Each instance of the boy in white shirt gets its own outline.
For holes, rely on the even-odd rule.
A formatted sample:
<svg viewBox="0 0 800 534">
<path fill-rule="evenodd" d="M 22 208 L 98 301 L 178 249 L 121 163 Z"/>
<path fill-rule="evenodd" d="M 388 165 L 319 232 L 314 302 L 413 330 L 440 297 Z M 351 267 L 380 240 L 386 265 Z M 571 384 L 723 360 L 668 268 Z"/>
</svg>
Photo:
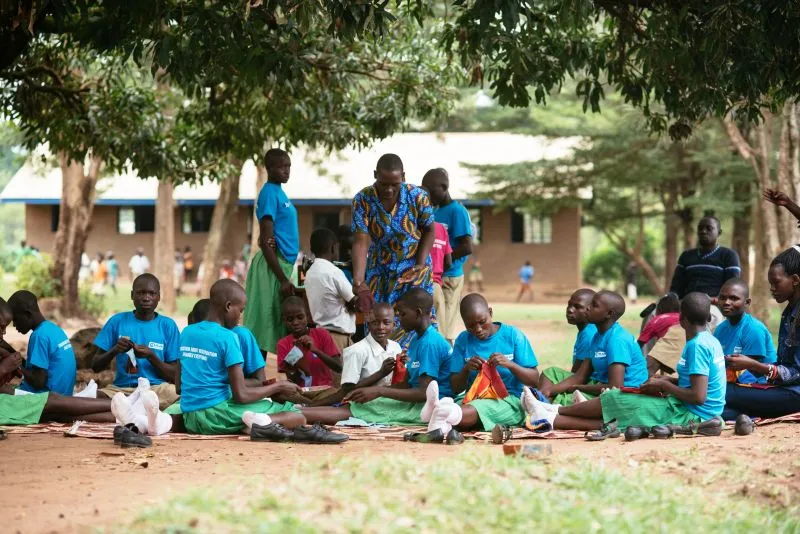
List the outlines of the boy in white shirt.
<svg viewBox="0 0 800 534">
<path fill-rule="evenodd" d="M 338 237 L 332 230 L 325 228 L 314 230 L 310 239 L 311 250 L 316 259 L 306 274 L 304 285 L 313 321 L 319 327 L 328 331 L 340 352 L 352 345 L 352 337 L 356 328 L 355 305 L 356 300 L 351 284 L 347 279 L 343 271 L 332 263 L 337 256 Z"/>
<path fill-rule="evenodd" d="M 341 379 L 342 389 L 345 394 L 356 388 L 375 386 L 391 386 L 392 374 L 395 367 L 396 356 L 402 352 L 400 345 L 389 338 L 394 328 L 394 315 L 393 308 L 388 303 L 376 303 L 367 320 L 369 335 L 364 339 L 344 350 L 342 375 Z"/>
</svg>

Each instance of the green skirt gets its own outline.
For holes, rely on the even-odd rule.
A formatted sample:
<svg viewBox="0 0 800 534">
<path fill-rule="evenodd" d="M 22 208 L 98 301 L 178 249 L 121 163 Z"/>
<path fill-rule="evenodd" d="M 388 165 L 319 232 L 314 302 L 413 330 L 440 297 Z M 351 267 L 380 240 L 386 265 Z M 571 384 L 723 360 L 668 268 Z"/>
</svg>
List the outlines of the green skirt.
<svg viewBox="0 0 800 534">
<path fill-rule="evenodd" d="M 184 413 L 183 412 L 180 405 L 180 400 L 179 400 L 167 407 L 164 411 L 166 414 L 171 415 L 181 415 Z"/>
<path fill-rule="evenodd" d="M 574 374 L 564 369 L 556 367 L 549 367 L 542 372 L 542 375 L 549 379 L 554 385 L 570 377 Z M 569 406 L 573 404 L 571 393 L 560 393 L 551 400 L 552 404 L 558 404 L 564 406 Z M 584 393 L 582 394 L 588 399 L 592 399 L 598 396 L 594 394 Z M 588 384 L 597 384 L 598 382 L 593 380 L 589 380 Z"/>
<path fill-rule="evenodd" d="M 285 336 L 286 332 L 282 318 L 281 305 L 280 282 L 267 263 L 260 249 L 254 256 L 246 280 L 246 288 L 247 302 L 243 318 L 243 323 L 254 335 L 260 348 L 265 351 L 275 353 L 278 340 Z M 286 261 L 278 254 L 278 260 L 282 271 L 287 278 L 291 277 L 293 264 Z"/>
<path fill-rule="evenodd" d="M 382 397 L 366 403 L 350 403 L 349 407 L 352 415 L 355 418 L 361 419 L 369 423 L 375 423 L 391 425 L 425 425 L 420 416 L 424 403 L 414 403 Z"/>
<path fill-rule="evenodd" d="M 0 394 L 0 425 L 29 425 L 39 423 L 45 406 L 48 399 L 49 393 L 41 393 L 26 395 L 20 395 Z"/>
<path fill-rule="evenodd" d="M 254 403 L 246 404 L 238 404 L 228 400 L 207 409 L 183 413 L 185 427 L 188 433 L 208 435 L 233 434 L 240 433 L 245 427 L 242 418 L 243 412 L 250 411 L 269 415 L 280 412 L 300 412 L 292 403 L 278 403 L 265 399 Z"/>
<path fill-rule="evenodd" d="M 672 396 L 664 397 L 658 397 L 629 393 L 624 393 L 617 389 L 605 391 L 600 397 L 604 422 L 609 422 L 615 418 L 620 429 L 624 431 L 627 427 L 637 425 L 649 427 L 660 425 L 685 425 L 691 422 L 698 422 L 702 419 L 688 410 L 683 402 Z"/>
<path fill-rule="evenodd" d="M 526 415 L 522 407 L 519 397 L 511 394 L 503 399 L 475 399 L 468 404 L 476 409 L 484 430 L 492 430 L 496 424 L 500 424 L 510 426 L 523 426 Z"/>
</svg>

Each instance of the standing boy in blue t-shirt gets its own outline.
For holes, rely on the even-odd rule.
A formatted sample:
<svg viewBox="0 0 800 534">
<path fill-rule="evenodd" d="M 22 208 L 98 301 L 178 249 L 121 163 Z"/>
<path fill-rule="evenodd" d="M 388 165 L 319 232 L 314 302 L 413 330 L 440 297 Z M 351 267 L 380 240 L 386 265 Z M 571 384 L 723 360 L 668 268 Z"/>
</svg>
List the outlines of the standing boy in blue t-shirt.
<svg viewBox="0 0 800 534">
<path fill-rule="evenodd" d="M 92 362 L 93 371 L 100 372 L 107 369 L 112 360 L 116 363 L 114 383 L 98 391 L 98 397 L 112 398 L 118 391 L 130 395 L 136 390 L 139 378 L 145 378 L 158 397 L 160 409 L 164 409 L 177 401 L 178 396 L 174 386 L 176 366 L 179 355 L 179 342 L 180 332 L 174 320 L 156 312 L 160 299 L 160 282 L 154 275 L 147 273 L 137 277 L 133 283 L 131 293 L 134 310 L 115 314 L 105 324 L 93 342 L 98 348 Z"/>
<path fill-rule="evenodd" d="M 246 303 L 245 291 L 234 280 L 226 279 L 218 281 L 212 286 L 210 296 L 211 303 L 207 320 L 186 327 L 180 337 L 180 382 L 183 423 L 188 432 L 202 434 L 232 434 L 248 429 L 253 441 L 287 441 L 329 443 L 338 443 L 347 440 L 347 436 L 330 432 L 319 426 L 307 427 L 303 416 L 292 404 L 274 402 L 268 397 L 297 393 L 297 386 L 288 382 L 280 382 L 272 385 L 252 387 L 247 385 L 242 368 L 243 358 L 238 338 L 230 329 L 237 326 Z"/>
<path fill-rule="evenodd" d="M 536 386 L 539 381 L 538 362 L 529 341 L 521 331 L 510 325 L 493 322 L 491 309 L 485 299 L 479 294 L 470 294 L 463 299 L 460 306 L 461 316 L 467 329 L 456 339 L 450 366 L 452 390 L 457 395 L 469 389 L 484 365 L 495 366 L 508 392 L 508 396 L 502 399 L 474 399 L 469 404 L 449 406 L 442 402 L 433 411 L 432 422 L 435 426 L 440 421 L 463 430 L 478 428 L 493 430 L 495 425 L 518 426 L 522 424 L 525 416 L 519 397 L 524 386 Z"/>
<path fill-rule="evenodd" d="M 72 347 L 66 334 L 60 327 L 45 319 L 39 308 L 37 298 L 31 292 L 22 290 L 14 293 L 7 302 L 12 311 L 14 326 L 23 335 L 32 331 L 28 344 L 26 361 L 22 369 L 23 379 L 19 389 L 33 393 L 53 392 L 66 396 L 73 396 L 76 376 L 76 360 Z"/>
<path fill-rule="evenodd" d="M 718 299 L 718 306 L 726 320 L 720 323 L 714 331 L 714 335 L 719 341 L 726 356 L 745 356 L 765 364 L 774 364 L 777 360 L 777 354 L 771 334 L 765 325 L 747 312 L 751 301 L 747 284 L 741 279 L 735 278 L 727 281 L 721 289 Z M 738 371 L 729 368 L 727 372 L 727 382 L 744 384 L 753 383 L 765 384 L 767 379 L 763 376 L 756 376 L 750 370 Z"/>
</svg>

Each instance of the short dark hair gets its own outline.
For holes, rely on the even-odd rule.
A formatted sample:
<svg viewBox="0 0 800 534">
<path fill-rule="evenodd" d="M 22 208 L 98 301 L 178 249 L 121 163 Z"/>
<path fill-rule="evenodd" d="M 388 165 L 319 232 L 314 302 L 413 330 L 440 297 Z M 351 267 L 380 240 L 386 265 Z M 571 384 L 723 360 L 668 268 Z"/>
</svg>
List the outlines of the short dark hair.
<svg viewBox="0 0 800 534">
<path fill-rule="evenodd" d="M 40 313 L 37 297 L 32 292 L 25 290 L 19 290 L 12 294 L 8 301 L 8 304 L 12 310 L 19 311 L 27 311 L 33 313 Z"/>
<path fill-rule="evenodd" d="M 289 296 L 282 302 L 281 309 L 284 310 L 288 307 L 295 306 L 300 307 L 305 313 L 305 303 L 303 299 L 297 296 Z"/>
<path fill-rule="evenodd" d="M 433 297 L 426 291 L 420 288 L 412 288 L 400 298 L 398 303 L 407 308 L 415 309 L 419 309 L 424 313 L 430 313 L 433 308 Z"/>
<path fill-rule="evenodd" d="M 693 292 L 686 295 L 681 301 L 680 310 L 681 316 L 693 325 L 700 326 L 706 325 L 710 319 L 710 310 L 711 302 L 710 298 L 707 294 L 700 292 Z"/>
<path fill-rule="evenodd" d="M 318 228 L 312 232 L 310 239 L 310 244 L 311 252 L 316 256 L 328 253 L 331 247 L 336 244 L 339 240 L 336 234 L 331 230 L 327 228 Z"/>
<path fill-rule="evenodd" d="M 281 149 L 277 148 L 271 148 L 265 153 L 264 160 L 265 167 L 268 168 L 272 167 L 275 164 L 282 158 L 290 158 L 289 154 L 285 151 Z"/>
<path fill-rule="evenodd" d="M 388 153 L 381 156 L 378 160 L 376 166 L 376 170 L 378 171 L 382 170 L 390 172 L 400 171 L 404 171 L 403 163 L 401 159 L 397 154 Z"/>
<path fill-rule="evenodd" d="M 670 292 L 660 298 L 656 307 L 656 314 L 675 313 L 680 312 L 680 300 L 677 294 L 673 292 Z"/>
<path fill-rule="evenodd" d="M 193 324 L 207 320 L 211 304 L 210 298 L 205 298 L 197 301 L 193 308 L 188 316 L 188 320 L 189 324 Z"/>
<path fill-rule="evenodd" d="M 154 275 L 150 273 L 143 273 L 135 278 L 132 284 L 132 288 L 136 286 L 139 282 L 140 283 L 148 281 L 154 282 L 160 292 L 160 282 L 158 278 Z"/>
</svg>

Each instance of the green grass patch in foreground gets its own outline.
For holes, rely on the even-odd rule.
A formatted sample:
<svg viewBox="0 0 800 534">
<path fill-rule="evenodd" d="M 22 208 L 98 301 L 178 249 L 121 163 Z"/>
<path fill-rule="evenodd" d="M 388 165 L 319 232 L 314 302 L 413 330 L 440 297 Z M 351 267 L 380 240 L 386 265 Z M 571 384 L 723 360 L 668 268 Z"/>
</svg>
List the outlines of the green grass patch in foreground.
<svg viewBox="0 0 800 534">
<path fill-rule="evenodd" d="M 530 460 L 500 457 L 480 445 L 468 446 L 448 458 L 422 463 L 407 456 L 385 456 L 373 459 L 343 458 L 304 468 L 281 483 L 246 483 L 236 487 L 192 492 L 146 512 L 124 529 L 133 532 L 462 532 L 531 532 L 535 529 L 552 532 L 751 532 L 757 529 L 771 533 L 798 532 L 797 510 L 775 510 L 717 492 L 702 491 L 670 479 L 651 476 L 645 468 L 627 476 L 584 461 L 550 465 Z"/>
</svg>

